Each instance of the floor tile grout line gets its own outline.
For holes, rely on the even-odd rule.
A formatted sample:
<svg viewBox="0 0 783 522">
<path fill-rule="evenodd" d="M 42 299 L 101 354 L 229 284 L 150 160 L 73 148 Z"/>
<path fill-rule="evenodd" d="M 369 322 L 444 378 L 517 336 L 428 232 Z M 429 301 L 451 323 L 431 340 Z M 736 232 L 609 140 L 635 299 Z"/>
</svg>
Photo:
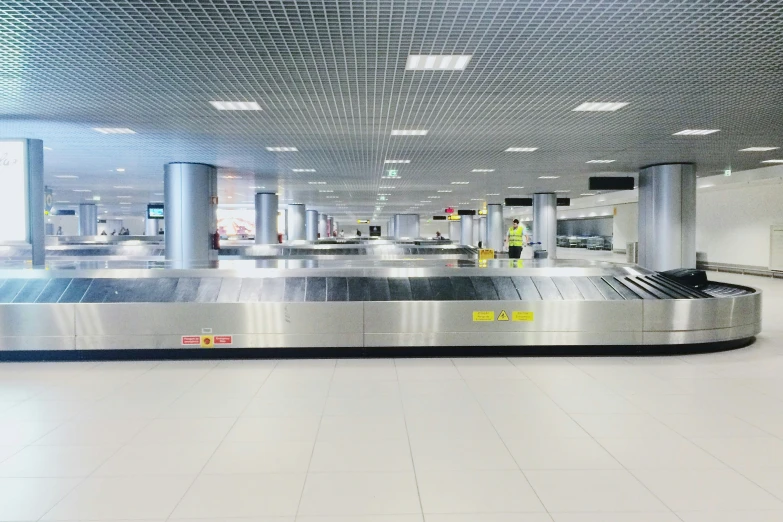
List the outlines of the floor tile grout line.
<svg viewBox="0 0 783 522">
<path fill-rule="evenodd" d="M 543 389 L 536 382 L 532 383 L 545 395 L 554 402 L 556 406 L 576 424 L 598 445 L 628 473 L 646 490 L 676 517 L 682 520 L 673 509 L 660 499 L 654 492 L 626 467 L 610 452 L 588 431 L 572 417 L 572 415 L 568 412 Z M 515 365 L 520 372 L 524 373 L 519 367 Z M 595 378 L 591 374 L 590 378 Z M 524 470 L 519 469 L 525 474 Z M 548 508 L 545 507 L 549 513 Z M 531 488 L 533 487 L 531 483 Z"/>
<path fill-rule="evenodd" d="M 315 451 L 318 442 L 318 438 L 325 413 L 326 407 L 328 403 L 329 393 L 331 389 L 337 369 L 338 360 L 333 358 L 334 364 L 331 375 L 329 380 L 329 384 L 319 418 L 318 425 L 313 443 L 307 468 L 304 474 L 304 479 L 297 504 L 296 511 L 293 517 L 295 522 L 299 517 L 299 513 L 310 473 L 310 469 Z"/>
<path fill-rule="evenodd" d="M 181 504 L 196 482 L 202 475 L 204 470 L 222 445 L 252 401 L 251 397 L 245 407 L 234 419 L 234 421 L 223 437 L 218 443 L 208 459 L 207 458 L 202 467 L 194 477 L 188 487 L 184 492 L 165 519 L 166 521 L 171 520 L 171 517 Z M 274 371 L 279 361 L 275 361 L 275 363 L 260 384 L 258 389 L 260 390 L 267 381 Z M 195 381 L 189 390 L 195 387 L 198 382 L 207 377 L 219 364 L 215 365 L 199 379 Z"/>
<path fill-rule="evenodd" d="M 400 395 L 400 400 L 402 408 L 402 416 L 405 427 L 406 435 L 406 440 L 408 444 L 411 466 L 412 471 L 416 487 L 417 497 L 419 503 L 421 518 L 421 520 L 425 520 L 423 505 L 420 486 L 414 458 L 408 425 L 407 415 L 405 410 L 405 406 L 402 395 L 402 389 L 400 385 L 399 374 L 397 368 L 397 360 L 392 358 L 397 378 L 397 388 Z"/>
<path fill-rule="evenodd" d="M 549 518 L 554 520 L 554 518 L 546 505 L 541 498 L 538 492 L 533 486 L 529 478 L 521 468 L 519 464 L 514 457 L 504 438 L 500 434 L 492 419 L 487 413 L 484 407 L 476 396 L 474 391 L 470 385 L 466 381 L 465 384 L 474 400 L 475 400 L 487 419 L 509 455 L 524 478 L 526 482 Z M 513 363 L 507 356 L 499 359 L 504 360 L 513 367 L 521 374 L 527 378 L 527 376 L 517 367 Z M 459 373 L 459 369 L 457 366 L 457 370 Z"/>
</svg>

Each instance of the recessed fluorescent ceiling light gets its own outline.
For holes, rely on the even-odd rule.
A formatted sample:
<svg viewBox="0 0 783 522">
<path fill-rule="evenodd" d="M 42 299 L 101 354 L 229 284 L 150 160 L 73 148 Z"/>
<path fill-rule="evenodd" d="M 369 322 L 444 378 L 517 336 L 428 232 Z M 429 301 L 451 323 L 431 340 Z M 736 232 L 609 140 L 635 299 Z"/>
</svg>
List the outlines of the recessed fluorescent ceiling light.
<svg viewBox="0 0 783 522">
<path fill-rule="evenodd" d="M 131 189 L 134 187 L 130 186 L 113 186 L 114 189 Z"/>
<path fill-rule="evenodd" d="M 162 196 L 165 194 L 163 193 L 155 193 L 153 195 L 158 196 Z"/>
<path fill-rule="evenodd" d="M 384 163 L 389 164 L 409 164 L 411 160 L 388 160 L 388 159 L 384 161 Z"/>
<path fill-rule="evenodd" d="M 522 189 L 525 187 L 523 186 L 511 186 L 506 188 L 510 189 Z"/>
<path fill-rule="evenodd" d="M 429 199 L 440 199 L 440 196 L 428 196 Z"/>
<path fill-rule="evenodd" d="M 409 55 L 407 60 L 406 67 L 407 70 L 463 70 L 468 64 L 473 55 Z"/>
<path fill-rule="evenodd" d="M 569 190 L 556 190 L 553 192 L 558 193 L 567 193 L 571 191 Z"/>
<path fill-rule="evenodd" d="M 452 185 L 467 185 L 470 183 L 468 182 L 463 181 L 459 181 L 457 182 L 451 182 Z"/>
<path fill-rule="evenodd" d="M 339 199 L 339 196 L 326 196 L 326 199 Z"/>
<path fill-rule="evenodd" d="M 483 199 L 481 198 L 471 198 L 471 201 L 483 201 Z"/>
<path fill-rule="evenodd" d="M 93 192 L 89 189 L 73 189 L 73 192 L 86 192 L 84 193 Z"/>
<path fill-rule="evenodd" d="M 615 162 L 617 160 L 590 160 L 585 163 L 591 164 L 589 163 L 599 164 L 603 164 Z"/>
<path fill-rule="evenodd" d="M 48 147 L 44 146 L 43 149 L 46 150 L 51 151 L 54 150 L 50 147 Z"/>
<path fill-rule="evenodd" d="M 295 152 L 299 150 L 295 147 L 278 146 L 274 146 L 272 147 L 266 147 L 266 150 L 272 152 Z"/>
<path fill-rule="evenodd" d="M 719 129 L 685 129 L 687 130 L 680 131 L 673 134 L 674 136 L 681 135 L 706 135 L 719 132 Z"/>
<path fill-rule="evenodd" d="M 59 201 L 55 201 L 55 203 L 59 204 L 63 204 L 70 203 L 70 201 L 65 200 L 61 200 Z"/>
<path fill-rule="evenodd" d="M 117 196 L 117 198 L 126 199 L 128 199 L 132 197 L 133 196 L 125 195 L 121 195 Z"/>
<path fill-rule="evenodd" d="M 220 111 L 258 111 L 262 110 L 259 104 L 254 101 L 210 101 L 209 103 L 216 109 Z"/>
<path fill-rule="evenodd" d="M 391 135 L 394 136 L 423 136 L 428 134 L 428 130 L 392 130 Z"/>
<path fill-rule="evenodd" d="M 594 193 L 583 193 L 579 195 L 583 196 L 593 196 L 596 194 Z"/>
<path fill-rule="evenodd" d="M 493 172 L 496 170 L 494 169 L 474 169 L 470 172 L 481 172 L 485 173 L 489 172 Z"/>
<path fill-rule="evenodd" d="M 505 150 L 507 152 L 532 152 L 538 150 L 538 148 L 532 147 L 510 147 Z"/>
<path fill-rule="evenodd" d="M 450 193 L 453 191 L 451 190 L 439 190 L 436 192 L 441 193 Z"/>
<path fill-rule="evenodd" d="M 490 193 L 485 195 L 489 196 L 498 196 L 501 194 L 497 193 Z"/>
<path fill-rule="evenodd" d="M 771 163 L 769 164 L 776 163 L 783 163 L 783 159 L 773 159 L 771 160 L 766 160 L 761 162 L 764 163 Z"/>
<path fill-rule="evenodd" d="M 560 177 L 558 176 L 539 176 L 538 180 L 539 179 L 557 179 Z"/>
<path fill-rule="evenodd" d="M 131 205 L 131 202 L 119 202 L 120 205 Z"/>
<path fill-rule="evenodd" d="M 763 152 L 767 151 L 776 150 L 780 148 L 778 147 L 748 147 L 750 148 L 740 149 L 741 152 Z"/>
<path fill-rule="evenodd" d="M 714 185 L 712 184 L 706 184 L 698 187 L 698 188 L 702 189 L 705 188 L 714 187 Z"/>
<path fill-rule="evenodd" d="M 135 134 L 135 131 L 128 128 L 93 128 L 93 130 L 103 134 Z"/>
<path fill-rule="evenodd" d="M 586 102 L 571 110 L 574 111 L 615 111 L 620 109 L 628 105 L 628 103 L 622 102 Z"/>
<path fill-rule="evenodd" d="M 116 171 L 119 172 L 125 172 L 126 169 L 124 168 L 117 168 Z"/>
<path fill-rule="evenodd" d="M 332 193 L 335 191 L 331 190 L 319 190 L 319 193 Z"/>
<path fill-rule="evenodd" d="M 304 168 L 306 169 L 292 169 L 292 172 L 300 173 L 315 172 L 317 171 L 314 169 L 308 168 Z"/>
<path fill-rule="evenodd" d="M 226 175 L 221 177 L 224 179 L 239 179 L 239 176 L 231 175 Z"/>
<path fill-rule="evenodd" d="M 76 179 L 79 177 L 75 175 L 59 175 L 54 177 L 62 179 Z"/>
</svg>

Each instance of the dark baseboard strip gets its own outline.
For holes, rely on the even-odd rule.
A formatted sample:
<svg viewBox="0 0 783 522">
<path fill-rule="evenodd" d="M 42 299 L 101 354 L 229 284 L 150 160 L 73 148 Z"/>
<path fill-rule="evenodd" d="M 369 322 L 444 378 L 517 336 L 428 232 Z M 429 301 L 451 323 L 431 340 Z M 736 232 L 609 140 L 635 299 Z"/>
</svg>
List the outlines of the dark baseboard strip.
<svg viewBox="0 0 783 522">
<path fill-rule="evenodd" d="M 0 351 L 0 362 L 81 361 L 191 360 L 254 359 L 313 359 L 336 358 L 383 358 L 398 357 L 402 358 L 435 357 L 561 357 L 622 356 L 670 356 L 719 352 L 745 347 L 755 342 L 755 336 L 744 339 L 711 343 L 626 346 L 599 345 L 595 346 L 511 346 L 489 347 L 423 347 L 335 348 L 236 348 L 214 349 L 146 349 L 128 350 L 118 349 L 96 350 L 50 350 Z"/>
</svg>

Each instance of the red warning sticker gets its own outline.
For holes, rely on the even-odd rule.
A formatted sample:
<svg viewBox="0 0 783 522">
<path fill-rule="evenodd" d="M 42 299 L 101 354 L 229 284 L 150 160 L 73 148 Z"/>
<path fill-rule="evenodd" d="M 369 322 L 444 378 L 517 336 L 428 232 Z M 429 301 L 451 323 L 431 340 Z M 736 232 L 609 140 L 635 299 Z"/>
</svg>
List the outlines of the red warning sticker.
<svg viewBox="0 0 783 522">
<path fill-rule="evenodd" d="M 231 335 L 217 335 L 215 336 L 214 337 L 214 344 L 217 345 L 230 345 L 234 342 Z"/>
<path fill-rule="evenodd" d="M 199 336 L 182 336 L 181 339 L 181 343 L 183 346 L 190 345 L 200 346 L 201 342 L 201 337 Z"/>
</svg>

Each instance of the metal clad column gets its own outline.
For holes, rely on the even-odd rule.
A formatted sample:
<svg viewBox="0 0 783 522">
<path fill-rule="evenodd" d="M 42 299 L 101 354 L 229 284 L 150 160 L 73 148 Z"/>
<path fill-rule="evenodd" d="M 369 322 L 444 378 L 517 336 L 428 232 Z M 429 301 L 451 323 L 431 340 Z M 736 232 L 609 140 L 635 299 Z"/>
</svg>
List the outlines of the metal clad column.
<svg viewBox="0 0 783 522">
<path fill-rule="evenodd" d="M 306 210 L 306 223 L 305 228 L 306 236 L 306 240 L 311 241 L 317 241 L 318 237 L 317 237 L 319 229 L 319 214 L 317 210 Z"/>
<path fill-rule="evenodd" d="M 503 221 L 503 215 L 502 206 L 499 204 L 487 204 L 487 229 L 486 244 L 485 248 L 492 249 L 496 251 L 502 251 L 505 237 L 505 233 Z"/>
<path fill-rule="evenodd" d="M 397 214 L 394 218 L 394 230 L 396 239 L 411 238 L 418 238 L 420 235 L 420 223 L 418 214 Z"/>
<path fill-rule="evenodd" d="M 318 221 L 318 232 L 321 238 L 329 238 L 328 225 L 328 219 L 327 215 L 323 214 L 319 214 Z"/>
<path fill-rule="evenodd" d="M 478 237 L 480 242 L 482 243 L 482 247 L 486 247 L 487 237 L 487 220 L 486 216 L 479 216 L 479 233 Z"/>
<path fill-rule="evenodd" d="M 393 238 L 397 237 L 396 236 L 395 225 L 395 220 L 396 216 L 393 216 L 393 217 L 389 219 L 387 233 L 388 237 Z"/>
<path fill-rule="evenodd" d="M 461 219 L 460 243 L 464 245 L 473 245 L 474 216 L 464 215 L 460 217 Z"/>
<path fill-rule="evenodd" d="M 255 223 L 256 229 L 255 240 L 255 244 L 262 244 L 266 245 L 278 243 L 278 197 L 275 193 L 269 192 L 255 194 Z"/>
<path fill-rule="evenodd" d="M 79 204 L 79 236 L 93 236 L 97 235 L 97 206 L 94 204 Z"/>
<path fill-rule="evenodd" d="M 327 219 L 328 236 L 331 237 L 335 236 L 334 220 L 333 216 L 328 216 Z"/>
<path fill-rule="evenodd" d="M 288 206 L 287 217 L 287 229 L 288 241 L 296 241 L 305 240 L 305 204 L 291 204 Z"/>
<path fill-rule="evenodd" d="M 461 242 L 461 221 L 449 221 L 449 239 L 457 244 Z"/>
<path fill-rule="evenodd" d="M 694 164 L 665 164 L 647 167 L 640 170 L 639 177 L 639 217 L 638 222 L 639 244 L 639 265 L 652 270 L 661 271 L 679 268 L 696 268 L 695 234 L 696 218 L 696 170 Z"/>
<path fill-rule="evenodd" d="M 557 223 L 557 201 L 555 193 L 537 193 L 533 195 L 533 221 L 532 242 L 540 242 L 542 245 L 536 245 L 535 250 L 547 250 L 549 259 L 557 259 L 556 247 Z"/>
<path fill-rule="evenodd" d="M 146 218 L 145 225 L 145 236 L 153 236 L 157 235 L 159 229 L 157 224 L 161 223 L 162 225 L 162 220 Z"/>
<path fill-rule="evenodd" d="M 206 266 L 217 256 L 214 247 L 214 235 L 217 230 L 216 208 L 217 204 L 217 169 L 211 165 L 196 163 L 170 163 L 164 166 L 164 195 L 167 226 L 165 236 L 165 260 L 174 262 L 177 267 L 189 267 Z"/>
</svg>

